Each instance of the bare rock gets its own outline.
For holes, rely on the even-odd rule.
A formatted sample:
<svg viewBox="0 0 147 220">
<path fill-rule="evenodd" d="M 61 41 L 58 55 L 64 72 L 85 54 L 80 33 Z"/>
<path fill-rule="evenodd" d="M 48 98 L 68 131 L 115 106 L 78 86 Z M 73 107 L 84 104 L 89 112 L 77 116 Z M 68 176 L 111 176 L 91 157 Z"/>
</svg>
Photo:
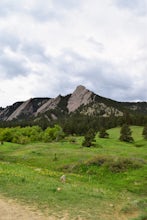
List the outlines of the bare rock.
<svg viewBox="0 0 147 220">
<path fill-rule="evenodd" d="M 57 107 L 61 99 L 61 96 L 60 95 L 55 98 L 52 98 L 43 105 L 37 110 L 36 115 L 40 114 L 38 113 L 43 113 L 49 110 L 54 109 Z"/>
<path fill-rule="evenodd" d="M 38 108 L 48 101 L 48 98 L 34 98 L 32 99 L 32 98 L 26 101 L 21 103 L 12 113 L 7 119 L 7 121 L 10 121 L 16 118 L 25 117 L 23 116 L 28 116 L 28 117 L 33 115 L 34 113 L 35 112 L 36 112 Z"/>
<path fill-rule="evenodd" d="M 81 105 L 85 105 L 89 104 L 92 100 L 92 95 L 93 93 L 85 88 L 86 87 L 79 85 L 81 86 L 78 86 L 71 96 L 68 101 L 68 105 L 67 106 L 69 113 L 72 112 L 73 112 L 78 109 Z"/>
</svg>

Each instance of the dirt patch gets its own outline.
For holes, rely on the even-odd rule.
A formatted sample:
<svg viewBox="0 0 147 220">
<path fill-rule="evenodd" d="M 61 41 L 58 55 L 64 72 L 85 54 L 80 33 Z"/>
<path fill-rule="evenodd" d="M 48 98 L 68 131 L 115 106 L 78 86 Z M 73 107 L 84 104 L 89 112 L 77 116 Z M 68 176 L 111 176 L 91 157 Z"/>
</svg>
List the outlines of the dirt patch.
<svg viewBox="0 0 147 220">
<path fill-rule="evenodd" d="M 59 214 L 55 213 L 55 215 L 50 216 L 46 215 L 40 211 L 36 209 L 36 208 L 21 204 L 16 201 L 12 199 L 9 199 L 4 197 L 0 197 L 0 220 L 60 220 L 67 220 L 71 219 L 69 216 L 68 212 L 61 213 Z M 120 212 L 120 207 L 116 206 L 118 207 L 109 207 L 114 210 L 112 211 L 108 210 L 108 214 L 107 212 L 103 213 L 102 212 L 100 216 L 98 216 L 98 219 L 103 220 L 107 219 L 108 220 L 127 220 L 138 216 L 138 212 L 126 213 L 125 214 Z M 77 217 L 72 218 L 72 220 L 83 220 L 83 218 L 79 216 L 75 216 Z M 91 216 L 91 219 L 93 219 L 93 216 Z M 89 217 L 86 218 L 89 219 Z"/>
<path fill-rule="evenodd" d="M 20 204 L 15 201 L 14 200 L 0 197 L 0 220 L 34 220 L 53 220 L 57 219 L 51 216 L 43 216 L 45 215 L 37 210 L 31 208 L 25 205 Z"/>
</svg>

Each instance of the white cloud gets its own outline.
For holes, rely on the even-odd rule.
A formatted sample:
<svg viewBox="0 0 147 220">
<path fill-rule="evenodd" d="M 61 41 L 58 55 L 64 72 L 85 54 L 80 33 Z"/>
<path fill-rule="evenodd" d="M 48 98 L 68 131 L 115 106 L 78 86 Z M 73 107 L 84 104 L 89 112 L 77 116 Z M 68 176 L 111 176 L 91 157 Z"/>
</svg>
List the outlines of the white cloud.
<svg viewBox="0 0 147 220">
<path fill-rule="evenodd" d="M 31 97 L 40 96 L 47 96 L 52 97 L 58 95 L 59 93 L 64 94 L 71 92 L 79 84 L 83 84 L 100 95 L 119 100 L 147 100 L 146 91 L 147 47 L 146 41 L 147 37 L 147 15 L 146 0 L 141 1 L 137 0 L 132 3 L 126 0 L 106 0 L 102 1 L 98 0 L 63 0 L 65 1 L 53 0 L 46 1 L 38 0 L 24 0 L 20 1 L 12 0 L 1 0 L 0 5 L 0 92 L 1 99 L 0 106 L 5 106 L 19 100 L 25 100 Z"/>
</svg>

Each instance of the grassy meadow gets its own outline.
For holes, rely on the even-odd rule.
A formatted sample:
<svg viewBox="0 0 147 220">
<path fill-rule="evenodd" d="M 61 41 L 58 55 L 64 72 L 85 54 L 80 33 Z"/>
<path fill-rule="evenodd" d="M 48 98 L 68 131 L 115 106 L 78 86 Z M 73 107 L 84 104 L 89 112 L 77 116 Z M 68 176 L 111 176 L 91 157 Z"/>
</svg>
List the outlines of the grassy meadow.
<svg viewBox="0 0 147 220">
<path fill-rule="evenodd" d="M 131 128 L 133 132 L 134 143 L 119 142 L 120 128 L 116 128 L 108 130 L 109 138 L 105 139 L 96 137 L 97 147 L 87 148 L 81 145 L 83 137 L 74 137 L 76 142 L 72 143 L 68 137 L 63 141 L 57 142 L 45 143 L 41 142 L 28 144 L 18 144 L 5 142 L 0 147 L 0 193 L 5 196 L 16 199 L 21 202 L 33 205 L 40 209 L 48 215 L 52 215 L 59 219 L 66 216 L 66 219 L 101 220 L 147 220 L 147 141 L 143 140 L 142 133 L 142 127 L 132 126 Z M 66 175 L 66 182 L 62 183 L 59 178 L 64 174 Z"/>
</svg>

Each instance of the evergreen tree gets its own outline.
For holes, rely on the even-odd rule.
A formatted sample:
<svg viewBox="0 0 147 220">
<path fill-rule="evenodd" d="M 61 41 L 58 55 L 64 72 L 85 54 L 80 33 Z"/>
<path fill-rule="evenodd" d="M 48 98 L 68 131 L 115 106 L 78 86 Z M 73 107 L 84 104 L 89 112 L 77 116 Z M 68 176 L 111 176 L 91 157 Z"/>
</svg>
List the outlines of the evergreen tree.
<svg viewBox="0 0 147 220">
<path fill-rule="evenodd" d="M 89 129 L 89 130 L 85 136 L 84 135 L 84 140 L 82 144 L 82 146 L 87 147 L 89 147 L 94 146 L 95 138 L 95 133 L 93 129 Z"/>
<path fill-rule="evenodd" d="M 102 138 L 108 138 L 109 136 L 109 134 L 107 133 L 105 128 L 101 128 L 99 132 L 99 137 Z"/>
<path fill-rule="evenodd" d="M 147 125 L 145 125 L 143 129 L 143 130 L 142 134 L 145 140 L 147 140 Z"/>
<path fill-rule="evenodd" d="M 119 140 L 127 142 L 133 142 L 133 140 L 132 135 L 131 137 L 132 132 L 130 128 L 127 124 L 123 124 L 123 125 L 120 131 L 120 136 Z"/>
</svg>

